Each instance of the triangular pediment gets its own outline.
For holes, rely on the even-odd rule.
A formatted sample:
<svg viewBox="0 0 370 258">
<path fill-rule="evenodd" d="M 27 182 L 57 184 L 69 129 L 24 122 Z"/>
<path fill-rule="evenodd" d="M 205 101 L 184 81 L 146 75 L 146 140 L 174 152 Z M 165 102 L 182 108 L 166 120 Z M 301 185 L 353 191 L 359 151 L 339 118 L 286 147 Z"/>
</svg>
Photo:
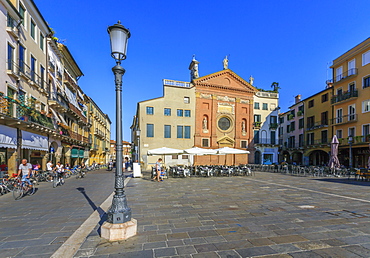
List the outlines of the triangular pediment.
<svg viewBox="0 0 370 258">
<path fill-rule="evenodd" d="M 236 90 L 254 93 L 258 90 L 248 82 L 243 79 L 235 73 L 229 69 L 227 69 L 215 73 L 194 79 L 193 82 L 195 86 L 216 87 L 221 87 L 224 89 Z"/>
<path fill-rule="evenodd" d="M 233 147 L 233 146 L 235 142 L 236 141 L 228 136 L 224 136 L 217 140 L 218 145 L 221 147 Z"/>
</svg>

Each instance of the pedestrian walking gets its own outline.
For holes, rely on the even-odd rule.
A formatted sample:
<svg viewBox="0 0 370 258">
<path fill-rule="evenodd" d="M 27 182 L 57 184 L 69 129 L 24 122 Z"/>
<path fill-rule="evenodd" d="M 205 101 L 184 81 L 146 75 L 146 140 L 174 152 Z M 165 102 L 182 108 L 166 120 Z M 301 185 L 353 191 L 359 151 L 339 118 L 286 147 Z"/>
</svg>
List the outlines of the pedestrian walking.
<svg viewBox="0 0 370 258">
<path fill-rule="evenodd" d="M 52 177 L 53 178 L 52 174 L 54 173 L 52 173 L 53 169 L 53 165 L 51 161 L 49 160 L 46 165 L 47 173 L 48 171 L 50 181 L 52 182 L 53 181 Z"/>
<path fill-rule="evenodd" d="M 163 181 L 163 179 L 161 179 L 161 175 L 163 168 L 161 162 L 162 162 L 162 158 L 159 158 L 155 165 L 156 175 L 156 177 L 154 177 L 154 182 L 157 179 L 158 182 Z"/>
</svg>

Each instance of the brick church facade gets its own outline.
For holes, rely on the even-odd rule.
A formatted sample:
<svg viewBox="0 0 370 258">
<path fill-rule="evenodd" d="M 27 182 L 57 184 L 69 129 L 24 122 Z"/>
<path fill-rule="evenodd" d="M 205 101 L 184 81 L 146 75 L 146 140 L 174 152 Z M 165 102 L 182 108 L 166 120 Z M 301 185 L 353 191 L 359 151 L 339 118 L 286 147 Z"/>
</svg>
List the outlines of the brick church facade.
<svg viewBox="0 0 370 258">
<path fill-rule="evenodd" d="M 195 164 L 248 164 L 248 155 L 254 155 L 252 143 L 253 137 L 253 97 L 257 90 L 251 84 L 240 77 L 231 70 L 224 66 L 224 70 L 212 74 L 197 78 L 192 78 L 192 83 L 195 88 L 196 105 L 195 120 L 195 125 L 194 146 L 203 148 L 218 149 L 216 148 L 228 147 L 249 150 L 251 154 L 225 155 L 197 156 L 195 159 Z M 193 67 L 191 63 L 190 68 Z"/>
</svg>

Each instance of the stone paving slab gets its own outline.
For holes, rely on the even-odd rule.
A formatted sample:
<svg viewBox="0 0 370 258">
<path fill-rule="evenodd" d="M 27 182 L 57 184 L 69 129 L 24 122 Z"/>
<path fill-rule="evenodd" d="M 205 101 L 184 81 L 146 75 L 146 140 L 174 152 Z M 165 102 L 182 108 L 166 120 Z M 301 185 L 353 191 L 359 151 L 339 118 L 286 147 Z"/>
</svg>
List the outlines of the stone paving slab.
<svg viewBox="0 0 370 258">
<path fill-rule="evenodd" d="M 114 173 L 103 170 L 90 171 L 84 179 L 68 178 L 63 186 L 53 188 L 51 183 L 41 182 L 36 186 L 37 190 L 33 196 L 28 196 L 16 201 L 10 193 L 0 196 L 0 257 L 50 257 L 74 232 L 107 197 L 112 193 L 114 184 Z M 84 189 L 85 195 L 79 190 Z"/>
<path fill-rule="evenodd" d="M 370 257 L 370 184 L 359 183 L 347 179 L 296 177 L 273 173 L 258 172 L 252 177 L 196 178 L 170 178 L 162 182 L 151 182 L 148 177 L 131 179 L 126 188 L 128 203 L 132 210 L 132 216 L 138 220 L 138 235 L 124 241 L 109 242 L 98 237 L 99 224 L 89 235 L 75 257 L 226 257 L 366 257 Z"/>
</svg>

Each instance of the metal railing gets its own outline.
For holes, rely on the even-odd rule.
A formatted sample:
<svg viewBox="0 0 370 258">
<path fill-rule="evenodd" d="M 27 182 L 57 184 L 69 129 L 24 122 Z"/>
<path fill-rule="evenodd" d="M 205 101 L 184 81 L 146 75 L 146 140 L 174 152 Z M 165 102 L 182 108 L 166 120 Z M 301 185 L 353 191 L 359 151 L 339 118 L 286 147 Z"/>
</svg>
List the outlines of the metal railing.
<svg viewBox="0 0 370 258">
<path fill-rule="evenodd" d="M 370 141 L 370 134 L 362 136 L 353 136 L 352 139 L 352 144 L 368 144 Z M 349 139 L 347 138 L 339 138 L 339 143 L 342 145 L 349 145 Z"/>
<path fill-rule="evenodd" d="M 328 127 L 329 123 L 329 120 L 327 119 L 325 120 L 320 121 L 313 123 L 307 124 L 306 132 L 307 131 L 309 131 L 322 128 L 324 127 Z"/>
<path fill-rule="evenodd" d="M 334 78 L 334 82 L 338 82 L 353 75 L 357 75 L 358 71 L 358 69 L 356 68 L 352 68 L 345 72 L 339 75 L 338 75 Z"/>
<path fill-rule="evenodd" d="M 46 81 L 39 75 L 28 66 L 25 62 L 21 61 L 17 64 L 17 63 L 11 60 L 7 60 L 7 70 L 19 76 L 23 75 L 32 82 L 34 83 L 40 88 L 45 90 L 47 85 L 48 85 Z"/>
<path fill-rule="evenodd" d="M 349 123 L 356 122 L 357 120 L 357 114 L 349 114 L 351 115 L 347 115 L 339 117 L 338 117 L 331 119 L 331 123 L 334 125 L 339 124 Z"/>
<path fill-rule="evenodd" d="M 57 93 L 54 92 L 49 95 L 49 100 L 55 101 L 61 106 L 66 109 L 68 109 L 69 108 L 68 103 L 68 102 L 62 94 L 62 93 L 57 92 Z"/>
<path fill-rule="evenodd" d="M 348 99 L 358 97 L 358 91 L 359 90 L 355 89 L 351 91 L 347 91 L 341 94 L 336 95 L 331 98 L 331 104 L 334 104 Z"/>
<path fill-rule="evenodd" d="M 306 142 L 305 146 L 309 147 L 308 146 L 322 145 L 326 145 L 330 144 L 329 139 L 317 139 L 315 140 L 310 140 Z"/>
</svg>

